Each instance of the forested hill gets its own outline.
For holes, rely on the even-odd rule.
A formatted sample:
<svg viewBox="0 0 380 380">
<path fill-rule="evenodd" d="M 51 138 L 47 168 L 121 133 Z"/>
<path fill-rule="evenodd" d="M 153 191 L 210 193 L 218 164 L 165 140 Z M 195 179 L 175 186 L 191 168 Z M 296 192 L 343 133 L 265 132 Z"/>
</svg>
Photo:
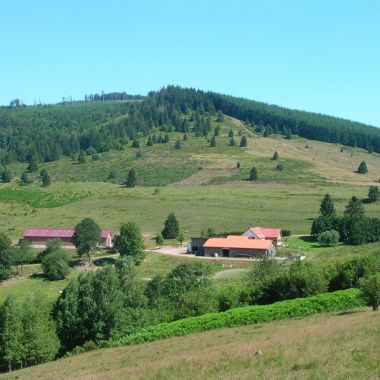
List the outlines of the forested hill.
<svg viewBox="0 0 380 380">
<path fill-rule="evenodd" d="M 244 99 L 215 93 L 170 86 L 156 92 L 150 92 L 147 97 L 135 96 L 118 93 L 86 96 L 86 101 L 51 105 L 24 106 L 13 102 L 11 107 L 0 107 L 0 158 L 3 165 L 18 161 L 27 161 L 33 158 L 40 161 L 55 161 L 62 155 L 70 156 L 88 148 L 101 152 L 120 148 L 129 141 L 147 135 L 153 130 L 168 131 L 191 132 L 199 136 L 210 133 L 210 115 L 221 113 L 240 119 L 257 132 L 269 134 L 273 133 L 294 134 L 311 139 L 365 148 L 369 151 L 380 152 L 380 129 L 356 122 L 308 112 L 297 111 Z"/>
</svg>

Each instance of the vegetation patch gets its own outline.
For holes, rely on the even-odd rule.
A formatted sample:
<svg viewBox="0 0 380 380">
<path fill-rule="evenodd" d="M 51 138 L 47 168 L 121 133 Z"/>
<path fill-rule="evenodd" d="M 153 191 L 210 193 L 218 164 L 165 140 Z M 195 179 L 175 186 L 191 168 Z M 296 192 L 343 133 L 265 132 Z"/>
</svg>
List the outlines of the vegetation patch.
<svg viewBox="0 0 380 380">
<path fill-rule="evenodd" d="M 270 321 L 303 317 L 318 313 L 349 309 L 366 305 L 365 301 L 361 298 L 359 289 L 349 289 L 332 293 L 328 293 L 306 298 L 301 298 L 279 302 L 269 305 L 260 305 L 250 306 L 232 309 L 225 312 L 217 313 L 212 313 L 161 324 L 144 329 L 141 331 L 121 339 L 108 341 L 108 346 L 113 347 L 123 345 L 127 345 L 154 341 L 170 337 L 184 335 L 218 328 L 261 323 Z"/>
<path fill-rule="evenodd" d="M 75 193 L 64 191 L 50 193 L 42 191 L 36 188 L 26 187 L 2 187 L 0 190 L 0 200 L 20 202 L 25 203 L 35 208 L 50 208 L 57 207 L 61 206 L 84 199 L 90 196 L 92 194 L 90 192 L 86 193 L 83 192 L 79 193 Z"/>
</svg>

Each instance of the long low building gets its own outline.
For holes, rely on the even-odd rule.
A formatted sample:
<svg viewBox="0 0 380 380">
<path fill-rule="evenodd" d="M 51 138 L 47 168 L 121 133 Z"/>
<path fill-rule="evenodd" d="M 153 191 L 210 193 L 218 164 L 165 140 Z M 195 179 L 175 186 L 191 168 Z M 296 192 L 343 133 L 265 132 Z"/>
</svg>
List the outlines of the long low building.
<svg viewBox="0 0 380 380">
<path fill-rule="evenodd" d="M 27 229 L 24 231 L 23 238 L 28 241 L 32 247 L 41 248 L 45 248 L 48 240 L 53 239 L 61 239 L 63 248 L 75 248 L 75 247 L 72 241 L 75 232 L 74 229 L 41 229 Z M 101 243 L 98 245 L 104 248 L 112 248 L 112 232 L 109 230 L 102 230 L 101 235 Z"/>
<path fill-rule="evenodd" d="M 253 239 L 247 236 L 234 236 L 230 235 L 225 238 L 209 238 L 203 246 L 205 256 L 215 256 L 217 255 L 223 257 L 253 257 L 257 258 L 268 257 L 272 257 L 275 252 L 275 248 L 271 240 L 259 240 Z"/>
</svg>

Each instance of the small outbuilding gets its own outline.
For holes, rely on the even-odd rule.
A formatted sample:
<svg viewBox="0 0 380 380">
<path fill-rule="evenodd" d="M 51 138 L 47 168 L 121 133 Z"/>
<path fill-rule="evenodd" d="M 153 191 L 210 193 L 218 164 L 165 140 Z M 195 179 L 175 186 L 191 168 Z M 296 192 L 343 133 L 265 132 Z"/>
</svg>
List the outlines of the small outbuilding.
<svg viewBox="0 0 380 380">
<path fill-rule="evenodd" d="M 205 256 L 235 257 L 248 257 L 255 258 L 272 257 L 275 253 L 275 248 L 271 240 L 259 240 L 253 239 L 247 236 L 236 236 L 230 235 L 225 238 L 211 238 L 207 240 L 203 246 Z"/>
<path fill-rule="evenodd" d="M 48 240 L 53 239 L 61 239 L 63 248 L 75 248 L 75 247 L 72 241 L 75 232 L 74 229 L 42 229 L 38 228 L 36 229 L 27 229 L 24 231 L 23 238 L 28 241 L 32 247 L 37 248 L 45 248 Z M 106 249 L 112 247 L 112 232 L 109 230 L 102 230 L 101 235 L 101 243 L 98 245 Z"/>
<path fill-rule="evenodd" d="M 192 236 L 191 241 L 188 246 L 188 252 L 191 253 L 192 253 L 198 256 L 204 256 L 204 249 L 203 247 L 205 243 L 209 238 L 207 237 L 193 237 Z"/>
</svg>

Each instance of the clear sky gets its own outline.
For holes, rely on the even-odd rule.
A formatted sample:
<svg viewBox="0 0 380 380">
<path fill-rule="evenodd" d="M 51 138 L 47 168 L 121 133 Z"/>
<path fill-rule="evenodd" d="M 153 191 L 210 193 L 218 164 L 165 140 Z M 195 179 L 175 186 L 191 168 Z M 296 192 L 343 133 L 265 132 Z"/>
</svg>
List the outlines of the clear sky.
<svg viewBox="0 0 380 380">
<path fill-rule="evenodd" d="M 79 0 L 0 0 L 0 104 L 8 104 L 10 100 L 17 97 L 30 104 L 40 100 L 44 103 L 61 101 L 63 97 L 71 96 L 75 99 L 83 99 L 85 94 L 118 91 L 143 94 L 170 84 L 216 91 L 289 107 L 340 116 L 380 126 L 380 1 L 376 0 L 229 0 L 126 1 L 118 0 L 101 1 Z"/>
</svg>

